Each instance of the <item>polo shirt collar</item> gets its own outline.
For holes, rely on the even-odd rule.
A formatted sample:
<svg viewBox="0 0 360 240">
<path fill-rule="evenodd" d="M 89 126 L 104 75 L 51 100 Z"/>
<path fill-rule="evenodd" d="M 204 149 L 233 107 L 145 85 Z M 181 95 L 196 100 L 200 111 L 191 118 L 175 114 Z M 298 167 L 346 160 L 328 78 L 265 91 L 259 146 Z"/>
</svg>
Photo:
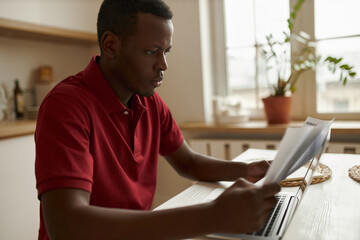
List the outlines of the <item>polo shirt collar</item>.
<svg viewBox="0 0 360 240">
<path fill-rule="evenodd" d="M 125 110 L 126 108 L 121 102 L 113 91 L 108 83 L 97 62 L 98 55 L 94 55 L 91 60 L 88 66 L 84 69 L 83 73 L 84 79 L 85 84 L 89 89 L 95 96 L 103 106 L 109 114 L 112 113 Z M 140 108 L 145 110 L 146 108 L 142 103 L 138 95 L 133 95 L 131 99 L 132 106 L 140 107 Z"/>
</svg>

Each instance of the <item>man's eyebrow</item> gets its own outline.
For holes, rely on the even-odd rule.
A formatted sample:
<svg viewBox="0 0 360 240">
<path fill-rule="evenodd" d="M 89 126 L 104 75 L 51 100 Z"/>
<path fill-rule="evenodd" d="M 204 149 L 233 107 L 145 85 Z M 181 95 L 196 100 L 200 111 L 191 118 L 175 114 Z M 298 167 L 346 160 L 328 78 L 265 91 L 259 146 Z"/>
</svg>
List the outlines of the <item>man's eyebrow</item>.
<svg viewBox="0 0 360 240">
<path fill-rule="evenodd" d="M 153 47 L 159 49 L 163 49 L 163 47 L 159 45 L 154 44 Z M 173 46 L 174 45 L 170 45 L 170 46 L 164 49 L 165 50 L 170 50 Z"/>
</svg>

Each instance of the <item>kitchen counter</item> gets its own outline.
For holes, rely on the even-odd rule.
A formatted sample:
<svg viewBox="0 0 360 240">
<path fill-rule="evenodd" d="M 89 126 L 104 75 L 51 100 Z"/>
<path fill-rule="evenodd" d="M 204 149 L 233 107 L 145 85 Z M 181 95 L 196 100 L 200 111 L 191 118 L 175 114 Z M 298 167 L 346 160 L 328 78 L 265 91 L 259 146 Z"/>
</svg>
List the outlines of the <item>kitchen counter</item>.
<svg viewBox="0 0 360 240">
<path fill-rule="evenodd" d="M 34 134 L 36 126 L 36 120 L 9 120 L 7 121 L 0 121 L 0 139 L 3 139 L 15 137 L 29 135 Z"/>
<path fill-rule="evenodd" d="M 199 122 L 185 123 L 179 124 L 180 130 L 187 132 L 197 132 L 218 133 L 222 132 L 235 133 L 272 133 L 283 134 L 288 126 L 301 126 L 303 122 L 292 122 L 288 125 L 289 124 L 277 125 L 269 125 L 264 121 L 250 121 L 250 122 L 238 124 L 230 124 L 226 125 L 208 124 Z M 7 121 L 0 121 L 0 139 L 3 139 L 21 136 L 34 134 L 36 126 L 36 120 L 11 120 Z M 360 139 L 360 121 L 335 121 L 332 127 L 332 134 L 337 135 L 339 134 L 344 135 L 352 136 Z"/>
</svg>

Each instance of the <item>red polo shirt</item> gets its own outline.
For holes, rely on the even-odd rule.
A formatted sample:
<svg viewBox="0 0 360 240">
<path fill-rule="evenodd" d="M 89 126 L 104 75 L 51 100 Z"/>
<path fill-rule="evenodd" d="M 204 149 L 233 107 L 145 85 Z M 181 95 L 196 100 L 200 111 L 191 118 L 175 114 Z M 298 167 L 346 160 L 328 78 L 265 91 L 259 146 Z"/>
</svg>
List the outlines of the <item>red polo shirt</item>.
<svg viewBox="0 0 360 240">
<path fill-rule="evenodd" d="M 94 56 L 86 69 L 74 76 L 69 77 L 57 85 L 47 96 L 40 107 L 35 135 L 36 147 L 36 162 L 35 167 L 38 193 L 39 199 L 42 193 L 50 189 L 63 188 L 76 188 L 85 190 L 91 193 L 90 204 L 98 206 L 131 209 L 149 209 L 152 203 L 156 185 L 156 176 L 158 155 L 168 155 L 178 149 L 183 142 L 183 138 L 168 108 L 157 93 L 150 97 L 141 97 L 135 94 L 131 100 L 131 109 L 124 107 L 106 81 L 96 61 Z M 39 239 L 47 239 L 42 214 L 41 219 Z"/>
</svg>

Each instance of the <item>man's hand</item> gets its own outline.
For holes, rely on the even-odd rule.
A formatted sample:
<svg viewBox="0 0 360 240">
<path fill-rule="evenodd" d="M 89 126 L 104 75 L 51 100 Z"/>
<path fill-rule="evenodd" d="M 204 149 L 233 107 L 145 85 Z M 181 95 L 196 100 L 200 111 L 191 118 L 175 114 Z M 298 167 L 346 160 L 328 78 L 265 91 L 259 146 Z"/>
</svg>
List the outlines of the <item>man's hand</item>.
<svg viewBox="0 0 360 240">
<path fill-rule="evenodd" d="M 280 186 L 276 184 L 270 184 L 259 187 L 243 179 L 240 179 L 235 183 L 216 199 L 214 201 L 216 212 L 215 216 L 218 221 L 220 232 L 231 233 L 240 233 L 253 232 L 260 229 L 264 224 L 276 201 L 274 195 L 280 190 Z"/>
<path fill-rule="evenodd" d="M 254 162 L 248 164 L 247 166 L 246 175 L 243 177 L 249 181 L 254 183 L 258 181 L 264 177 L 267 171 L 270 166 L 270 162 L 265 160 L 260 161 Z"/>
</svg>

